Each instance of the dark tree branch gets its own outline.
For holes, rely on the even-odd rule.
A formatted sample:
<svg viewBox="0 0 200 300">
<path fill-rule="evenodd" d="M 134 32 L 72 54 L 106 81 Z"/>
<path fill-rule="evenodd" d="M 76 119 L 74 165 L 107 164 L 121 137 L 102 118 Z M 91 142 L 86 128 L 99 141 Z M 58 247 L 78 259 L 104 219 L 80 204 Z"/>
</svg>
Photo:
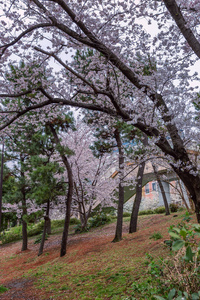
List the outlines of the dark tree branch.
<svg viewBox="0 0 200 300">
<path fill-rule="evenodd" d="M 44 13 L 48 15 L 48 18 L 53 22 L 51 23 L 55 25 L 54 26 L 61 30 L 68 35 L 71 36 L 78 41 L 92 47 L 95 46 L 87 38 L 82 36 L 78 34 L 74 31 L 70 29 L 70 28 L 63 24 L 58 22 L 56 18 L 53 16 L 51 14 L 47 9 L 40 1 L 36 0 L 32 0 Z"/>
<path fill-rule="evenodd" d="M 0 49 L 2 49 L 2 53 L 0 55 L 0 59 L 6 50 L 7 49 L 11 46 L 17 43 L 18 41 L 29 33 L 37 29 L 47 27 L 51 27 L 54 25 L 50 23 L 42 23 L 40 24 L 39 24 L 32 26 L 26 30 L 24 31 L 16 38 L 11 42 L 7 44 L 3 45 L 0 46 Z"/>
<path fill-rule="evenodd" d="M 167 9 L 171 15 L 181 32 L 192 49 L 196 55 L 200 58 L 200 44 L 198 40 L 196 38 L 191 29 L 187 27 L 187 23 L 182 14 L 180 9 L 177 4 L 175 0 L 163 0 L 164 3 Z"/>
<path fill-rule="evenodd" d="M 44 50 L 40 48 L 36 47 L 34 47 L 36 51 L 38 51 L 49 56 L 50 57 L 52 57 L 58 62 L 67 70 L 77 77 L 78 78 L 80 79 L 90 87 L 94 90 L 95 94 L 96 93 L 98 92 L 96 88 L 92 83 L 87 80 L 82 76 L 75 71 L 71 68 L 65 63 L 56 55 L 52 52 L 51 53 Z"/>
<path fill-rule="evenodd" d="M 138 77 L 131 68 L 130 68 L 110 49 L 99 40 L 85 25 L 82 21 L 78 19 L 73 11 L 69 7 L 64 0 L 50 0 L 60 5 L 69 16 L 72 20 L 82 31 L 94 45 L 92 47 L 101 53 L 115 66 L 120 70 L 125 77 L 129 79 L 131 83 L 149 97 L 160 111 L 162 118 L 165 123 L 170 135 L 175 151 L 180 153 L 180 155 L 184 157 L 184 160 L 189 160 L 186 152 L 184 149 L 183 141 L 179 135 L 176 127 L 172 121 L 173 117 L 169 113 L 168 108 L 162 96 L 154 91 L 147 85 L 141 83 Z M 70 35 L 71 37 L 76 39 L 75 35 Z"/>
<path fill-rule="evenodd" d="M 50 104 L 53 104 L 48 100 L 46 101 L 45 101 L 41 103 L 34 105 L 30 107 L 28 107 L 25 109 L 19 112 L 16 112 L 18 113 L 4 124 L 5 125 L 0 126 L 0 130 L 4 129 L 5 128 L 11 124 L 16 120 L 27 113 L 27 112 L 40 108 L 44 107 Z"/>
</svg>

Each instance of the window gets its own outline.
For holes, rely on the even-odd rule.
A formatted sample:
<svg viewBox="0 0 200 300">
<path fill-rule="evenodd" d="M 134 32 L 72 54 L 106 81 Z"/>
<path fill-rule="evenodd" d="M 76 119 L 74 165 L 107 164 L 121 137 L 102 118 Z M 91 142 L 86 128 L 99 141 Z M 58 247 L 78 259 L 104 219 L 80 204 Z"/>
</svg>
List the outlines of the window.
<svg viewBox="0 0 200 300">
<path fill-rule="evenodd" d="M 149 184 L 148 182 L 145 186 L 145 193 L 148 194 L 149 194 Z"/>
<path fill-rule="evenodd" d="M 157 187 L 156 182 L 153 182 L 152 185 L 152 190 L 155 191 L 157 190 Z"/>
</svg>

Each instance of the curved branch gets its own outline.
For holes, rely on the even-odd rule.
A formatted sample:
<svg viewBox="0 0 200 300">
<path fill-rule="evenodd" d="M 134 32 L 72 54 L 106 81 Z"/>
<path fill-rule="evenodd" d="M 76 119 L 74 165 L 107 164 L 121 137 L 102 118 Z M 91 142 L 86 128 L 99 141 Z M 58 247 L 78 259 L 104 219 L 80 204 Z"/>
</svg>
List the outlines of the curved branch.
<svg viewBox="0 0 200 300">
<path fill-rule="evenodd" d="M 16 98 L 24 96 L 33 92 L 31 91 L 33 90 L 30 90 L 16 94 L 0 94 L 0 98 Z"/>
<path fill-rule="evenodd" d="M 39 24 L 32 26 L 23 32 L 16 38 L 11 42 L 7 44 L 0 46 L 0 49 L 4 48 L 3 49 L 1 55 L 0 53 L 0 58 L 2 57 L 7 48 L 15 44 L 23 37 L 32 31 L 35 31 L 33 30 L 46 27 L 50 27 L 55 26 L 51 23 L 42 23 L 40 24 Z"/>
<path fill-rule="evenodd" d="M 77 102 L 69 100 L 68 100 L 61 98 L 54 98 L 50 95 L 42 88 L 40 88 L 40 91 L 49 99 L 52 104 L 55 103 L 63 105 L 70 105 L 68 106 L 83 108 L 91 110 L 96 111 L 102 112 L 108 114 L 112 116 L 116 116 L 119 115 L 116 111 L 111 109 L 107 107 L 103 107 L 99 105 L 86 103 L 82 102 Z M 129 119 L 130 121 L 130 118 Z"/>
<path fill-rule="evenodd" d="M 136 73 L 130 68 L 110 49 L 99 40 L 86 26 L 82 21 L 78 19 L 73 11 L 69 7 L 64 0 L 50 0 L 60 5 L 69 16 L 72 20 L 85 34 L 88 38 L 93 44 L 92 47 L 104 55 L 112 64 L 118 68 L 127 79 L 129 79 L 132 84 L 140 90 L 147 96 L 148 96 L 160 111 L 162 118 L 165 123 L 168 130 L 175 149 L 178 152 L 188 160 L 187 154 L 184 148 L 183 142 L 180 136 L 179 136 L 177 127 L 173 123 L 172 117 L 169 112 L 168 108 L 161 94 L 159 94 L 153 91 L 150 86 L 146 85 L 147 84 L 142 84 Z M 76 39 L 76 36 L 69 35 L 72 37 Z M 33 1 L 39 1 L 35 0 Z M 174 1 L 170 0 L 168 1 Z"/>
<path fill-rule="evenodd" d="M 16 120 L 27 113 L 27 112 L 40 108 L 44 107 L 50 104 L 53 104 L 49 101 L 51 100 L 48 100 L 43 102 L 39 104 L 38 104 L 28 107 L 25 109 L 17 113 L 16 116 L 15 116 L 5 123 L 4 125 L 0 126 L 0 130 L 4 129 L 5 128 L 11 124 Z"/>
<path fill-rule="evenodd" d="M 89 41 L 86 37 L 83 37 L 75 32 L 65 25 L 58 22 L 56 18 L 52 15 L 51 14 L 42 3 L 38 0 L 32 0 L 37 6 L 38 7 L 43 10 L 44 13 L 48 15 L 49 19 L 51 20 L 53 25 L 59 29 L 61 30 L 68 35 L 72 37 L 78 41 L 87 45 L 91 47 L 92 47 L 95 45 Z"/>
</svg>

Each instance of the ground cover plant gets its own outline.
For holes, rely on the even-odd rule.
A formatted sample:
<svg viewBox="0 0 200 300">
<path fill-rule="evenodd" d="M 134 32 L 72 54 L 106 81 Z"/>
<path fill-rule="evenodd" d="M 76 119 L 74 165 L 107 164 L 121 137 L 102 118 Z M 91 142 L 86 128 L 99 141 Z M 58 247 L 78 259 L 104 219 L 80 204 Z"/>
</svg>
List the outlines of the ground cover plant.
<svg viewBox="0 0 200 300">
<path fill-rule="evenodd" d="M 1 233 L 0 238 L 1 243 L 3 244 L 7 244 L 7 243 L 16 241 L 21 239 L 22 237 L 22 226 L 20 225 L 18 226 L 12 227 L 5 231 Z M 41 234 L 43 229 L 44 223 L 43 219 L 42 221 L 39 222 L 35 224 L 28 224 L 27 233 L 28 231 L 28 237 L 30 237 Z M 52 234 L 53 233 L 59 232 L 63 229 L 64 221 L 65 220 L 53 220 L 51 223 Z M 79 220 L 75 218 L 71 218 L 70 223 L 71 225 L 80 224 L 80 222 Z"/>
<path fill-rule="evenodd" d="M 0 285 L 0 293 L 3 293 L 7 291 L 9 289 L 7 288 L 2 285 Z"/>
<path fill-rule="evenodd" d="M 14 294 L 20 299 L 22 292 L 28 298 L 34 297 L 39 300 L 48 299 L 86 299 L 90 300 L 97 299 L 101 300 L 108 299 L 154 299 L 153 297 L 160 294 L 160 290 L 157 283 L 149 272 L 151 263 L 152 272 L 156 272 L 157 260 L 161 257 L 170 255 L 170 249 L 165 245 L 164 241 L 169 239 L 168 229 L 172 223 L 176 228 L 183 218 L 183 212 L 177 212 L 177 217 L 161 215 L 145 215 L 139 217 L 139 230 L 133 234 L 128 234 L 129 219 L 124 217 L 123 236 L 123 240 L 118 243 L 111 243 L 114 235 L 115 227 L 115 222 L 99 227 L 92 229 L 88 232 L 80 234 L 73 234 L 69 236 L 69 243 L 66 257 L 59 258 L 60 235 L 56 234 L 50 236 L 46 242 L 43 255 L 37 258 L 37 251 L 38 245 L 34 245 L 35 238 L 30 238 L 29 250 L 22 252 L 20 250 L 20 242 L 2 246 L 0 250 L 0 262 L 2 267 L 0 271 L 0 276 L 2 285 L 10 289 L 2 294 L 1 299 L 11 299 Z M 158 225 L 162 238 L 155 240 L 149 238 L 157 231 Z M 148 260 L 147 253 L 154 259 Z M 20 291 L 16 287 L 20 287 Z"/>
</svg>

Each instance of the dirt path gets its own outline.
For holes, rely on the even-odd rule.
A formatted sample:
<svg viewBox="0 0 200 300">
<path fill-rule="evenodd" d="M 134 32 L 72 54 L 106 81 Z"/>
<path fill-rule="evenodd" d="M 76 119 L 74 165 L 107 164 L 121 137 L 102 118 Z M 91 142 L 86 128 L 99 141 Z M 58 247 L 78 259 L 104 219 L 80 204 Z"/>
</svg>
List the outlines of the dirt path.
<svg viewBox="0 0 200 300">
<path fill-rule="evenodd" d="M 31 279 L 22 275 L 27 274 L 29 269 L 34 269 L 49 262 L 63 260 L 59 256 L 61 236 L 57 235 L 52 236 L 46 241 L 43 255 L 39 257 L 37 255 L 39 245 L 34 245 L 34 239 L 29 239 L 29 249 L 26 251 L 20 252 L 21 242 L 12 243 L 7 245 L 1 245 L 0 252 L 0 261 L 1 265 L 0 276 L 0 283 L 9 288 L 8 291 L 0 295 L 0 299 L 5 300 L 17 299 L 18 300 L 24 299 L 29 300 L 40 300 L 44 295 L 44 291 L 36 289 L 33 279 Z M 69 236 L 67 253 L 65 259 L 67 259 L 67 263 L 71 263 L 81 258 L 89 252 L 98 252 L 105 251 L 106 245 L 109 247 L 114 236 L 115 228 L 115 224 L 113 223 L 100 228 L 96 229 L 88 233 L 76 235 L 71 235 Z M 166 222 L 174 216 L 153 215 L 146 218 L 144 217 L 139 223 L 139 231 L 133 235 L 119 243 L 119 246 L 135 240 L 139 243 L 143 242 L 154 232 L 164 227 L 167 233 Z M 123 230 L 124 235 L 127 235 L 128 229 L 128 223 L 124 223 Z M 137 254 L 142 256 L 148 250 L 144 248 L 144 253 Z M 47 294 L 45 300 L 51 299 Z M 77 253 L 77 255 L 70 255 L 70 253 Z M 156 243 L 152 244 L 155 248 Z"/>
</svg>

